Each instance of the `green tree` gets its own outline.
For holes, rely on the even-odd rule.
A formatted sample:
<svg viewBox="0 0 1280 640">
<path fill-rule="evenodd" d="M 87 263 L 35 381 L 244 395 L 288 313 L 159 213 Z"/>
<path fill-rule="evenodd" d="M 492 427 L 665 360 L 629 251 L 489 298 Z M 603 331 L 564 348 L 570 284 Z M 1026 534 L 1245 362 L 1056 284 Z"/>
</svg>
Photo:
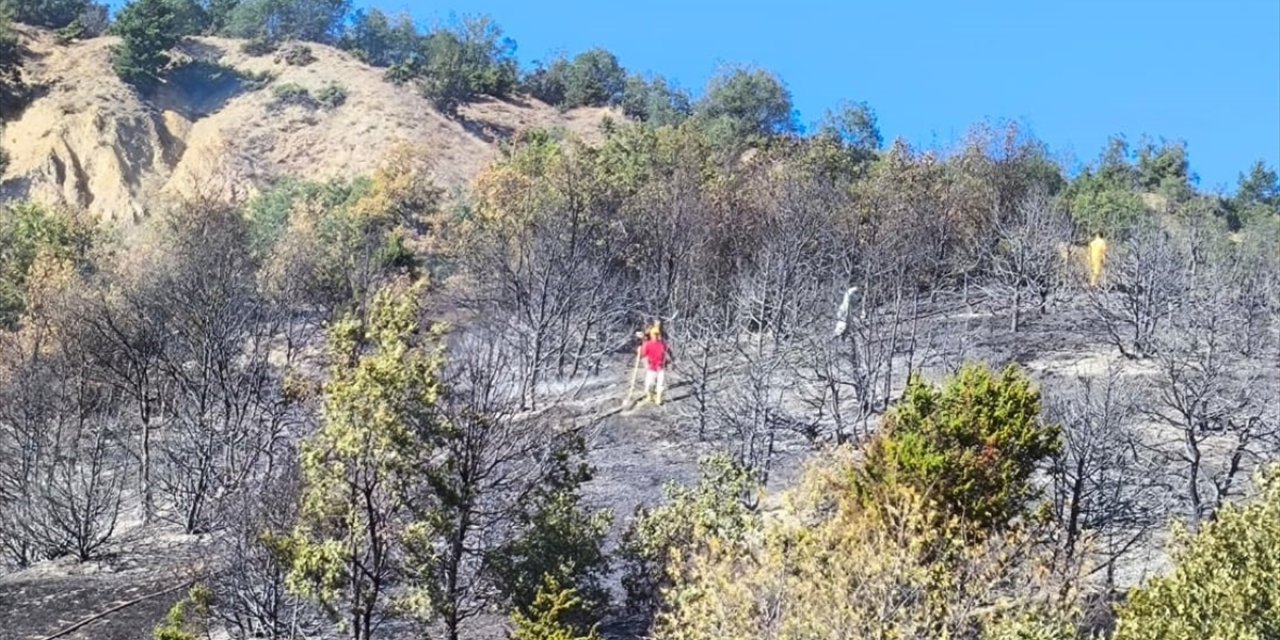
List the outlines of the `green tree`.
<svg viewBox="0 0 1280 640">
<path fill-rule="evenodd" d="M 937 638 L 1073 640 L 1074 595 L 1050 569 L 1053 553 L 1035 542 L 1039 532 L 1010 529 L 982 539 L 971 535 L 965 525 L 907 486 L 854 487 L 849 481 L 860 473 L 855 452 L 847 445 L 824 455 L 806 469 L 796 486 L 780 497 L 755 534 L 734 539 L 714 539 L 704 545 L 681 550 L 685 566 L 667 590 L 651 637 L 666 640 L 804 640 L 814 638 Z"/>
<path fill-rule="evenodd" d="M 627 592 L 628 608 L 633 611 L 654 611 L 659 604 L 661 591 L 672 584 L 672 577 L 681 573 L 675 554 L 687 554 L 702 545 L 741 539 L 745 534 L 758 528 L 759 516 L 754 506 L 760 487 L 751 472 L 724 455 L 716 455 L 701 459 L 699 483 L 692 488 L 671 484 L 665 486 L 665 503 L 652 508 L 639 510 L 623 537 L 619 553 L 623 566 L 622 582 Z"/>
<path fill-rule="evenodd" d="M 526 533 L 494 552 L 492 563 L 497 585 L 517 612 L 531 616 L 537 616 L 536 606 L 545 581 L 553 580 L 557 588 L 572 588 L 577 602 L 573 614 L 565 614 L 581 627 L 597 619 L 607 605 L 608 593 L 598 581 L 607 573 L 608 559 L 603 550 L 603 542 L 612 521 L 611 514 L 606 511 L 590 513 L 580 507 L 577 492 L 570 488 L 558 488 L 532 500 L 539 505 L 532 512 L 520 515 L 518 526 Z"/>
<path fill-rule="evenodd" d="M 248 39 L 260 39 L 270 42 L 276 42 L 292 39 L 324 43 L 335 43 L 352 6 L 350 0 L 241 0 L 228 14 L 226 31 L 233 36 Z"/>
<path fill-rule="evenodd" d="M 1152 579 L 1145 585 L 1130 592 L 1128 599 L 1119 609 L 1115 640 L 1259 640 L 1280 637 L 1280 467 L 1274 467 L 1261 478 L 1261 494 L 1250 503 L 1242 506 L 1227 505 L 1193 537 L 1180 530 L 1176 532 L 1177 550 L 1173 553 L 1174 567 L 1170 574 Z"/>
<path fill-rule="evenodd" d="M 202 7 L 206 16 L 206 24 L 207 32 L 214 34 L 224 33 L 230 22 L 232 14 L 242 0 L 202 0 Z"/>
<path fill-rule="evenodd" d="M 201 27 L 197 15 L 198 8 L 189 0 L 136 0 L 125 6 L 118 16 L 113 28 L 115 33 L 121 37 L 121 44 L 113 49 L 113 65 L 117 74 L 125 81 L 143 90 L 154 88 L 161 81 L 163 70 L 171 62 L 170 52 L 184 37 L 198 32 Z"/>
<path fill-rule="evenodd" d="M 594 626 L 584 632 L 569 620 L 577 615 L 584 602 L 575 589 L 562 587 L 554 577 L 546 576 L 540 584 L 532 603 L 528 611 L 517 611 L 512 614 L 513 631 L 510 640 L 604 640 Z"/>
<path fill-rule="evenodd" d="M 1105 187 L 1105 180 L 1086 174 L 1079 177 L 1067 188 L 1066 197 L 1072 218 L 1088 235 L 1101 234 L 1108 237 L 1124 237 L 1151 212 L 1137 192 L 1129 189 Z"/>
<path fill-rule="evenodd" d="M 436 30 L 427 36 L 424 49 L 425 65 L 421 72 L 421 84 L 423 93 L 437 109 L 448 115 L 456 115 L 458 107 L 480 95 L 506 96 L 515 88 L 518 76 L 514 55 L 515 43 L 502 35 L 501 29 L 487 16 L 476 18 L 467 18 L 454 28 Z"/>
<path fill-rule="evenodd" d="M 1097 161 L 1080 173 L 1067 187 L 1062 195 L 1076 224 L 1088 235 L 1101 234 L 1110 238 L 1123 238 L 1150 213 L 1139 192 L 1142 187 L 1139 170 L 1132 164 L 1129 146 L 1123 137 L 1116 136 L 1111 138 Z"/>
<path fill-rule="evenodd" d="M 567 107 L 602 106 L 615 104 L 622 98 L 625 87 L 625 72 L 611 52 L 600 48 L 595 48 L 577 55 L 566 69 L 564 103 Z"/>
<path fill-rule="evenodd" d="M 1040 395 L 1025 374 L 1012 364 L 997 375 L 984 365 L 967 364 L 939 390 L 916 377 L 909 382 L 902 399 L 886 413 L 881 433 L 868 448 L 865 472 L 871 485 L 905 485 L 936 499 L 943 508 L 982 529 L 998 529 L 1023 512 L 1037 492 L 1030 480 L 1038 465 L 1060 449 L 1060 428 L 1040 422 Z"/>
<path fill-rule="evenodd" d="M 430 486 L 438 440 L 446 436 L 447 426 L 439 422 L 434 411 L 441 391 L 438 374 L 441 363 L 438 353 L 421 340 L 416 301 L 421 293 L 416 287 L 400 294 L 385 289 L 376 295 L 365 323 L 351 315 L 334 325 L 329 333 L 329 351 L 334 370 L 324 388 L 324 422 L 319 431 L 303 443 L 300 454 L 303 485 L 298 523 L 292 536 L 278 544 L 290 560 L 289 586 L 299 594 L 319 602 L 335 616 L 351 639 L 369 640 L 386 614 L 392 587 L 401 572 L 405 541 L 432 538 L 432 504 L 419 487 Z"/>
<path fill-rule="evenodd" d="M 716 76 L 709 82 L 705 94 L 695 107 L 695 114 L 714 126 L 724 127 L 734 136 L 741 139 L 750 139 L 794 131 L 796 127 L 790 92 L 776 75 L 762 69 L 737 68 Z"/>
<path fill-rule="evenodd" d="M 1146 191 L 1163 195 L 1172 202 L 1178 203 L 1187 201 L 1193 193 L 1192 183 L 1193 177 L 1190 173 L 1185 143 L 1162 143 L 1158 148 L 1154 143 L 1148 142 L 1139 149 L 1137 166 L 1139 186 Z"/>
<path fill-rule="evenodd" d="M 1248 175 L 1240 174 L 1236 193 L 1229 201 L 1230 210 L 1234 218 L 1234 226 L 1238 228 L 1252 221 L 1256 221 L 1271 216 L 1280 216 L 1280 181 L 1275 170 L 1268 168 L 1264 162 L 1259 160 L 1252 166 Z"/>
<path fill-rule="evenodd" d="M 818 135 L 838 142 L 850 148 L 866 154 L 873 154 L 882 148 L 883 138 L 879 130 L 876 115 L 869 105 L 863 102 L 842 104 L 837 110 L 827 112 L 818 130 Z"/>
<path fill-rule="evenodd" d="M 2 0 L 0 4 L 0 13 L 8 14 L 14 20 L 21 23 L 49 28 L 58 29 L 68 26 L 87 11 L 91 5 L 90 0 Z"/>
<path fill-rule="evenodd" d="M 339 42 L 339 47 L 353 52 L 368 64 L 380 67 L 389 67 L 400 64 L 416 64 L 421 56 L 422 37 L 410 16 L 404 13 L 393 20 L 377 8 L 369 10 L 360 9 L 356 12 L 349 27 L 345 30 Z"/>
<path fill-rule="evenodd" d="M 689 96 L 684 92 L 669 86 L 665 78 L 658 76 L 648 80 L 638 75 L 633 75 L 628 78 L 622 95 L 621 106 L 626 115 L 656 126 L 677 125 L 686 120 L 692 113 L 692 106 Z"/>
<path fill-rule="evenodd" d="M 563 57 L 558 56 L 549 63 L 535 62 L 534 67 L 521 81 L 521 90 L 527 93 L 535 98 L 553 106 L 564 106 L 567 79 L 569 66 L 569 61 Z"/>
</svg>

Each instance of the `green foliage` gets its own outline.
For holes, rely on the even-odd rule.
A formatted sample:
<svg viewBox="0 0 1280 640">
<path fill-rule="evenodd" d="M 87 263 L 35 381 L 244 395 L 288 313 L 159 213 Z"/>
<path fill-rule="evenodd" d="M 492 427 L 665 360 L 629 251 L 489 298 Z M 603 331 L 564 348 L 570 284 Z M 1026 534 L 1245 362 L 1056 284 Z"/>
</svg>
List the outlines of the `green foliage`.
<svg viewBox="0 0 1280 640">
<path fill-rule="evenodd" d="M 21 111 L 30 101 L 31 91 L 24 81 L 22 74 L 23 57 L 17 33 L 13 29 L 10 19 L 0 11 L 0 121 L 7 121 Z M 3 157 L 0 157 L 0 174 L 2 174 L 5 162 Z"/>
<path fill-rule="evenodd" d="M 882 147 L 883 139 L 879 130 L 875 113 L 866 103 L 847 103 L 842 105 L 834 112 L 828 111 L 819 127 L 818 136 L 838 143 L 866 157 L 870 157 Z"/>
<path fill-rule="evenodd" d="M 581 626 L 601 615 L 607 605 L 608 593 L 597 580 L 607 573 L 608 559 L 601 548 L 613 518 L 608 511 L 589 513 L 581 508 L 576 491 L 566 488 L 549 492 L 533 501 L 539 505 L 532 513 L 523 514 L 519 523 L 526 533 L 495 552 L 492 562 L 497 586 L 517 612 L 535 616 L 538 595 L 546 580 L 554 581 L 556 587 L 571 587 L 576 595 L 577 604 L 569 618 Z"/>
<path fill-rule="evenodd" d="M 5 206 L 0 212 L 0 328 L 12 328 L 18 321 L 26 305 L 27 290 L 33 266 L 41 256 L 63 261 L 82 262 L 92 243 L 92 231 L 75 219 L 66 215 L 53 213 L 37 205 L 28 203 L 16 203 Z"/>
<path fill-rule="evenodd" d="M 503 36 L 500 28 L 488 16 L 477 18 L 467 18 L 454 28 L 434 31 L 427 37 L 424 48 L 425 63 L 421 70 L 421 88 L 424 96 L 430 100 L 436 108 L 447 115 L 455 115 L 459 106 L 481 95 L 500 97 L 508 95 L 516 85 L 517 75 L 513 41 Z"/>
<path fill-rule="evenodd" d="M 323 43 L 335 43 L 350 11 L 350 0 L 243 0 L 231 8 L 227 16 L 225 31 L 231 36 L 249 39 L 257 38 L 276 43 L 287 40 L 299 40 Z"/>
<path fill-rule="evenodd" d="M 414 506 L 414 488 L 428 481 L 436 441 L 448 426 L 437 421 L 434 410 L 440 399 L 440 354 L 421 340 L 417 301 L 422 292 L 416 287 L 406 291 L 381 290 L 373 299 L 366 322 L 351 314 L 330 327 L 328 346 L 333 369 L 324 389 L 324 424 L 301 447 L 300 457 L 303 485 L 298 523 L 288 546 L 292 562 L 287 582 L 292 590 L 344 616 L 358 610 L 352 634 L 367 639 L 373 621 L 386 610 L 386 590 L 397 573 L 402 537 L 433 527 Z"/>
<path fill-rule="evenodd" d="M 562 587 L 554 576 L 545 576 L 538 588 L 529 611 L 518 611 L 512 614 L 513 631 L 510 640 L 604 640 L 594 626 L 585 632 L 568 620 L 577 615 L 583 604 L 575 589 Z"/>
<path fill-rule="evenodd" d="M 262 36 L 256 36 L 245 41 L 241 46 L 241 51 L 247 55 L 254 56 L 262 56 L 270 54 L 274 52 L 278 49 L 278 43 L 272 41 Z"/>
<path fill-rule="evenodd" d="M 316 61 L 316 59 L 310 47 L 304 44 L 292 44 L 284 49 L 278 59 L 283 60 L 287 65 L 300 67 L 308 65 Z"/>
<path fill-rule="evenodd" d="M 1105 170 L 1098 173 L 1084 172 L 1071 183 L 1064 194 L 1064 199 L 1076 224 L 1087 235 L 1101 234 L 1109 238 L 1123 238 L 1151 213 L 1136 190 L 1116 183 L 1114 171 L 1109 175 Z"/>
<path fill-rule="evenodd" d="M 55 29 L 60 29 L 68 26 L 87 12 L 91 5 L 90 0 L 1 0 L 0 5 L 0 12 L 9 16 L 14 20 L 21 23 Z"/>
<path fill-rule="evenodd" d="M 203 0 L 202 4 L 206 16 L 207 32 L 211 34 L 221 34 L 226 30 L 234 10 L 240 4 L 241 0 Z"/>
<path fill-rule="evenodd" d="M 68 25 L 58 30 L 55 34 L 55 42 L 60 45 L 67 45 L 73 42 L 84 38 L 86 34 L 86 28 L 78 18 Z"/>
<path fill-rule="evenodd" d="M 866 478 L 874 485 L 904 485 L 936 499 L 944 509 L 983 530 L 998 529 L 1020 515 L 1036 492 L 1030 481 L 1038 465 L 1060 449 L 1060 428 L 1040 422 L 1040 393 L 1016 366 L 1011 365 L 997 375 L 984 365 L 968 364 L 938 390 L 917 377 L 910 381 L 902 399 L 885 415 L 883 430 L 867 451 Z"/>
<path fill-rule="evenodd" d="M 1155 144 L 1148 142 L 1139 150 L 1137 167 L 1139 186 L 1146 191 L 1162 195 L 1172 202 L 1183 202 L 1190 198 L 1193 192 L 1185 144 L 1163 144 L 1157 148 Z"/>
<path fill-rule="evenodd" d="M 400 64 L 419 62 L 423 38 L 410 16 L 402 14 L 393 21 L 381 10 L 375 8 L 369 10 L 361 9 L 356 12 L 349 27 L 345 30 L 339 42 L 340 47 L 351 52 L 368 64 L 379 67 L 390 67 Z"/>
<path fill-rule="evenodd" d="M 342 85 L 330 82 L 316 93 L 315 100 L 322 106 L 329 109 L 336 109 L 346 102 L 348 95 L 347 90 Z"/>
<path fill-rule="evenodd" d="M 810 464 L 796 486 L 781 496 L 753 534 L 685 549 L 683 569 L 666 590 L 652 637 L 663 640 L 805 640 L 813 638 L 997 638 L 1001 640 L 1067 640 L 1076 596 L 1049 573 L 1055 555 L 1035 542 L 1039 533 L 1013 528 L 975 539 L 957 519 L 939 511 L 937 505 L 906 485 L 857 487 L 858 459 L 851 447 L 841 447 Z"/>
<path fill-rule="evenodd" d="M 1228 201 L 1234 229 L 1239 228 L 1260 220 L 1274 216 L 1280 216 L 1280 181 L 1275 170 L 1268 168 L 1264 162 L 1259 160 L 1252 166 L 1248 175 L 1240 174 L 1236 194 Z"/>
<path fill-rule="evenodd" d="M 759 485 L 751 472 L 724 455 L 716 455 L 700 460 L 701 474 L 698 484 L 691 489 L 670 483 L 664 488 L 665 502 L 657 507 L 640 510 L 624 534 L 619 552 L 623 567 L 622 583 L 627 592 L 628 608 L 634 611 L 652 611 L 657 607 L 661 590 L 672 583 L 672 576 L 680 574 L 680 568 L 671 564 L 675 553 L 688 553 L 701 545 L 737 540 L 759 526 L 759 516 L 753 505 Z"/>
<path fill-rule="evenodd" d="M 621 103 L 624 113 L 654 126 L 675 126 L 686 120 L 692 113 L 691 101 L 687 93 L 671 87 L 663 77 L 658 76 L 649 80 L 633 74 L 626 82 Z"/>
<path fill-rule="evenodd" d="M 165 621 L 153 630 L 153 640 L 199 640 L 207 635 L 213 600 L 213 593 L 203 585 L 196 585 L 189 590 L 186 596 L 171 607 L 166 616 Z"/>
<path fill-rule="evenodd" d="M 535 62 L 533 70 L 526 74 L 521 83 L 521 90 L 539 100 L 550 105 L 556 106 L 564 104 L 569 62 L 564 57 L 557 57 L 548 64 L 544 64 L 540 61 Z"/>
<path fill-rule="evenodd" d="M 565 70 L 563 104 L 568 107 L 599 106 L 615 104 L 621 99 L 625 88 L 625 72 L 613 54 L 604 49 L 596 48 L 582 53 L 575 57 Z"/>
<path fill-rule="evenodd" d="M 317 103 L 308 89 L 296 83 L 286 83 L 274 86 L 272 90 L 274 98 L 273 106 L 277 107 L 290 105 L 308 107 L 315 107 Z"/>
<path fill-rule="evenodd" d="M 1173 553 L 1174 567 L 1172 572 L 1130 592 L 1128 599 L 1119 609 L 1115 640 L 1261 640 L 1280 637 L 1280 468 L 1273 467 L 1261 480 L 1261 495 L 1244 506 L 1227 505 L 1193 537 L 1177 531 L 1178 549 Z"/>
<path fill-rule="evenodd" d="M 143 90 L 152 88 L 160 82 L 164 70 L 171 62 L 170 51 L 183 37 L 199 32 L 199 26 L 192 13 L 194 5 L 190 0 L 136 0 L 124 7 L 117 17 L 113 29 L 121 37 L 122 43 L 113 50 L 113 65 L 116 72 L 123 80 Z"/>
<path fill-rule="evenodd" d="M 710 81 L 704 96 L 695 107 L 695 114 L 718 132 L 719 136 L 737 140 L 752 141 L 776 134 L 792 132 L 796 127 L 790 92 L 774 74 L 762 69 L 737 68 L 717 75 Z"/>
</svg>

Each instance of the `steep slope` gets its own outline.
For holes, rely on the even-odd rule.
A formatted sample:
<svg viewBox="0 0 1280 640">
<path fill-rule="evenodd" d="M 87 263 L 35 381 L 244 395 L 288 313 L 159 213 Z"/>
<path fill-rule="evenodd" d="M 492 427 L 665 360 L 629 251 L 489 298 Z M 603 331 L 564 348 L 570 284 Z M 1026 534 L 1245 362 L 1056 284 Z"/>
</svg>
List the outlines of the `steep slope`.
<svg viewBox="0 0 1280 640">
<path fill-rule="evenodd" d="M 316 60 L 307 66 L 291 66 L 273 56 L 252 57 L 241 52 L 240 41 L 217 38 L 194 39 L 185 44 L 182 53 L 196 60 L 224 65 L 246 75 L 269 73 L 275 78 L 264 88 L 225 76 L 176 79 L 145 101 L 113 75 L 110 59 L 111 37 L 61 46 L 48 32 L 22 27 L 23 42 L 30 52 L 25 71 L 38 96 L 19 118 L 5 126 L 2 144 L 11 161 L 0 185 L 0 196 L 81 207 L 112 221 L 136 219 L 165 195 L 197 193 L 241 201 L 276 179 L 290 174 L 319 180 L 368 174 L 387 150 L 402 142 L 424 149 L 436 159 L 437 180 L 447 188 L 459 187 L 495 158 L 499 139 L 532 127 L 563 127 L 591 141 L 608 109 L 583 109 L 564 113 L 536 101 L 487 101 L 463 107 L 461 119 L 444 118 L 410 87 L 384 82 L 381 69 L 369 68 L 341 50 L 310 44 Z M 272 87 L 293 83 L 315 92 L 334 82 L 347 91 L 346 102 L 336 109 L 277 105 Z"/>
</svg>

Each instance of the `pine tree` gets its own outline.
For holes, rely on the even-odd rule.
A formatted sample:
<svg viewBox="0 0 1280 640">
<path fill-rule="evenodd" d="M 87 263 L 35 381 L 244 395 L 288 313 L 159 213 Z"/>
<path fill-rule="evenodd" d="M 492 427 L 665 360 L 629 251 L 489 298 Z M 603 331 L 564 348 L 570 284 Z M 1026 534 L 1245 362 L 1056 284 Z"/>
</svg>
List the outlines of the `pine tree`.
<svg viewBox="0 0 1280 640">
<path fill-rule="evenodd" d="M 420 342 L 416 300 L 420 292 L 415 288 L 398 294 L 385 290 L 376 294 L 366 323 L 349 316 L 330 329 L 329 346 L 334 369 L 324 391 L 324 423 L 320 431 L 303 444 L 301 455 L 303 486 L 299 523 L 291 538 L 277 543 L 293 565 L 288 580 L 293 590 L 324 605 L 354 640 L 368 640 L 387 611 L 390 587 L 401 573 L 401 548 L 410 540 L 430 538 L 430 502 L 415 489 L 430 481 L 430 458 L 445 427 L 434 411 L 440 396 L 440 354 Z"/>
</svg>

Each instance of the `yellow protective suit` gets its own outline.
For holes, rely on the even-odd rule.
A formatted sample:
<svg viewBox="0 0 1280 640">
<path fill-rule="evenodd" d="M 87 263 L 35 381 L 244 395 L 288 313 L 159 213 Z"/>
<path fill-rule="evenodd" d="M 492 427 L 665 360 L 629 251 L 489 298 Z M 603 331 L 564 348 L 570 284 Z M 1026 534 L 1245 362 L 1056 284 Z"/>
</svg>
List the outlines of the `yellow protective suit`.
<svg viewBox="0 0 1280 640">
<path fill-rule="evenodd" d="M 1096 236 L 1089 245 L 1090 287 L 1097 287 L 1102 274 L 1105 261 L 1107 244 L 1105 240 L 1100 236 Z"/>
</svg>

